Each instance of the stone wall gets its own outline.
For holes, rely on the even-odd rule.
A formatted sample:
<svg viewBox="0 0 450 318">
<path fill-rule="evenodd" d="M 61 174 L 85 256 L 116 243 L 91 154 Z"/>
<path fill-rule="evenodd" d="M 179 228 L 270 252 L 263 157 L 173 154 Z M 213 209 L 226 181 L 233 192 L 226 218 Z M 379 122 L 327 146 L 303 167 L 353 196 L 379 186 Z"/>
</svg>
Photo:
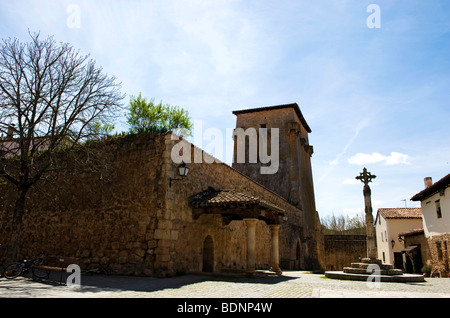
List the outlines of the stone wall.
<svg viewBox="0 0 450 318">
<path fill-rule="evenodd" d="M 367 253 L 366 235 L 324 235 L 325 257 L 324 256 L 325 270 L 334 271 L 339 271 L 343 270 L 343 267 L 348 267 L 354 262 L 358 262 L 359 259 L 366 257 Z"/>
<path fill-rule="evenodd" d="M 433 265 L 432 266 L 432 271 L 433 275 L 440 277 L 450 277 L 450 265 L 449 267 L 450 259 L 450 254 L 449 250 L 450 246 L 450 234 L 443 234 L 441 235 L 437 235 L 427 238 L 430 257 L 431 258 L 429 264 Z"/>
<path fill-rule="evenodd" d="M 245 131 L 253 127 L 258 133 L 261 126 L 267 127 L 268 153 L 273 154 L 271 149 L 272 129 L 278 129 L 279 141 L 278 145 L 279 159 L 278 171 L 274 174 L 261 174 L 261 167 L 273 166 L 273 162 L 263 164 L 259 161 L 255 163 L 249 163 L 249 156 L 250 148 L 248 139 L 243 146 L 238 137 L 234 138 L 235 160 L 233 167 L 282 197 L 292 205 L 296 206 L 301 212 L 300 214 L 290 213 L 293 219 L 288 216 L 288 221 L 281 230 L 295 235 L 281 238 L 280 244 L 291 249 L 282 255 L 282 265 L 288 268 L 305 268 L 304 259 L 308 259 L 313 262 L 313 259 L 318 260 L 323 258 L 323 245 L 320 221 L 316 210 L 311 163 L 313 149 L 308 140 L 309 128 L 299 117 L 297 104 L 283 105 L 245 111 L 237 111 L 236 128 L 241 128 Z M 236 162 L 236 154 L 238 150 L 245 148 L 246 158 L 245 164 Z M 297 244 L 301 244 L 300 253 L 295 252 Z M 305 267 L 318 267 L 314 265 Z"/>
<path fill-rule="evenodd" d="M 300 255 L 298 262 L 301 268 L 318 269 L 321 265 L 319 257 L 323 248 L 318 231 L 304 228 L 302 210 L 291 205 L 283 198 L 223 163 L 189 163 L 190 173 L 185 179 L 173 182 L 169 187 L 169 178 L 174 177 L 177 166 L 171 159 L 171 151 L 174 144 L 169 135 L 148 134 L 127 136 L 112 139 L 97 145 L 95 157 L 100 158 L 99 170 L 79 172 L 88 156 L 84 151 L 64 161 L 65 165 L 74 167 L 73 171 L 61 172 L 51 178 L 52 182 L 41 183 L 29 193 L 24 220 L 20 257 L 33 257 L 43 252 L 50 255 L 80 258 L 82 268 L 97 267 L 99 263 L 109 264 L 118 274 L 161 276 L 203 271 L 203 250 L 206 237 L 212 239 L 214 258 L 214 272 L 240 270 L 246 268 L 246 228 L 243 221 L 233 221 L 225 226 L 219 215 L 204 215 L 194 221 L 188 197 L 212 187 L 219 189 L 231 189 L 262 198 L 284 209 L 289 221 L 281 223 L 280 236 L 280 259 L 294 260 Z M 268 269 L 271 262 L 271 241 L 269 225 L 259 220 L 256 229 L 256 268 Z M 2 195 L 5 199 L 0 204 L 0 242 L 7 248 L 10 235 L 9 231 L 14 200 L 12 188 L 2 187 Z M 295 251 L 298 244 L 301 251 Z"/>
<path fill-rule="evenodd" d="M 20 257 L 33 257 L 43 252 L 50 255 L 80 258 L 82 268 L 95 267 L 100 263 L 108 263 L 118 272 L 126 274 L 152 274 L 155 250 L 157 245 L 154 235 L 158 213 L 161 209 L 164 188 L 159 177 L 163 157 L 161 152 L 164 148 L 164 135 L 143 135 L 122 137 L 109 141 L 95 149 L 103 167 L 98 171 L 83 171 L 83 164 L 87 159 L 87 155 L 84 151 L 69 159 L 65 164 L 74 167 L 73 171 L 59 174 L 49 182 L 39 184 L 29 193 L 21 238 Z M 12 189 L 3 187 L 4 198 L 0 207 L 1 221 L 0 241 L 7 247 L 10 235 L 9 231 L 14 197 Z"/>
<path fill-rule="evenodd" d="M 304 226 L 303 211 L 288 203 L 285 199 L 229 166 L 221 162 L 208 163 L 204 162 L 194 163 L 194 151 L 202 151 L 192 145 L 189 175 L 184 180 L 174 183 L 167 193 L 167 218 L 171 220 L 172 226 L 177 226 L 178 238 L 190 238 L 190 243 L 186 245 L 193 250 L 186 249 L 185 242 L 173 242 L 173 253 L 178 255 L 185 253 L 187 257 L 180 257 L 174 263 L 174 269 L 185 268 L 187 264 L 182 264 L 185 259 L 189 259 L 188 265 L 191 270 L 200 270 L 201 259 L 201 249 L 203 241 L 208 235 L 212 236 L 218 255 L 216 270 L 234 270 L 245 268 L 246 254 L 246 228 L 243 221 L 232 221 L 229 225 L 223 226 L 219 217 L 205 216 L 200 217 L 198 221 L 192 222 L 192 210 L 187 201 L 188 197 L 201 192 L 211 187 L 218 189 L 231 189 L 261 198 L 278 206 L 286 211 L 287 217 L 287 222 L 281 221 L 280 236 L 280 259 L 296 260 L 296 243 L 300 243 L 300 255 L 299 264 L 300 268 L 319 269 L 321 265 L 319 258 L 320 250 L 323 246 L 317 232 L 309 232 Z M 270 265 L 271 242 L 269 226 L 262 221 L 258 221 L 257 232 L 257 268 L 268 269 Z M 169 170 L 173 173 L 178 165 L 171 163 Z M 170 150 L 176 142 L 167 140 Z M 206 154 L 209 162 L 215 159 Z M 290 267 L 286 269 L 294 269 Z"/>
</svg>

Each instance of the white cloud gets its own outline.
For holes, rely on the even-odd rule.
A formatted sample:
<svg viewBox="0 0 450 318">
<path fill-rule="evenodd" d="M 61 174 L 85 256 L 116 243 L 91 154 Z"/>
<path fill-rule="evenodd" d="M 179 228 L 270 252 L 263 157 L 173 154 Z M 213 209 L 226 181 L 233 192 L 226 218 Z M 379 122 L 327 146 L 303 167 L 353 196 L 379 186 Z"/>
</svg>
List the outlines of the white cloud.
<svg viewBox="0 0 450 318">
<path fill-rule="evenodd" d="M 358 153 L 347 160 L 351 164 L 360 165 L 372 163 L 379 163 L 383 162 L 386 166 L 387 165 L 410 164 L 408 155 L 396 152 L 391 152 L 390 156 L 385 156 L 379 153 L 375 152 L 371 154 Z"/>
<path fill-rule="evenodd" d="M 343 182 L 343 184 L 360 184 L 361 182 L 359 180 L 355 179 L 345 179 Z"/>
</svg>

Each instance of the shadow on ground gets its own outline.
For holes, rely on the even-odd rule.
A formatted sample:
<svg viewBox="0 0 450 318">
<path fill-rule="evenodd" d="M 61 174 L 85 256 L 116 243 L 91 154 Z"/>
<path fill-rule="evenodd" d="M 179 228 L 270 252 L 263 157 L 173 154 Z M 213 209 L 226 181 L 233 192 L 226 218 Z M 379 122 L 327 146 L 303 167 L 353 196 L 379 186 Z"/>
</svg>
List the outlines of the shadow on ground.
<svg viewBox="0 0 450 318">
<path fill-rule="evenodd" d="M 281 275 L 272 276 L 252 277 L 225 276 L 212 274 L 191 274 L 186 275 L 164 278 L 125 276 L 87 275 L 81 275 L 81 288 L 77 290 L 80 292 L 94 292 L 115 291 L 119 290 L 124 291 L 153 292 L 166 289 L 178 289 L 193 284 L 202 282 L 215 281 L 258 284 L 269 284 L 271 285 L 294 279 L 298 279 L 298 277 L 292 277 Z"/>
</svg>

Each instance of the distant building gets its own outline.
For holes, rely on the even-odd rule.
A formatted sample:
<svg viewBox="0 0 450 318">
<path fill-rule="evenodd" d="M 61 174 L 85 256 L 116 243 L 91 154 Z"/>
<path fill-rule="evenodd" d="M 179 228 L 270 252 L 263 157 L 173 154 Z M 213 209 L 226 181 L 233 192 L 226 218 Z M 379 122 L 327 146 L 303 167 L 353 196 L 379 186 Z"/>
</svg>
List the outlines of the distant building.
<svg viewBox="0 0 450 318">
<path fill-rule="evenodd" d="M 448 250 L 450 242 L 450 174 L 449 174 L 433 184 L 431 177 L 425 178 L 425 189 L 414 195 L 411 199 L 413 201 L 420 201 L 422 209 L 424 234 L 427 241 L 431 256 L 431 264 L 433 268 L 432 272 L 437 273 L 441 276 L 448 276 L 449 272 L 449 254 Z"/>
<path fill-rule="evenodd" d="M 395 268 L 404 269 L 404 264 L 403 254 L 404 247 L 403 243 L 398 240 L 399 234 L 422 228 L 422 213 L 421 208 L 381 208 L 378 209 L 375 221 L 377 243 L 378 257 L 384 263 L 394 265 Z"/>
<path fill-rule="evenodd" d="M 424 228 L 419 228 L 406 232 L 400 233 L 398 237 L 399 241 L 403 242 L 404 249 L 402 250 L 404 263 L 404 271 L 408 273 L 422 273 L 422 269 L 423 265 L 429 265 L 431 260 L 430 252 L 428 247 L 428 243 L 424 235 Z"/>
<path fill-rule="evenodd" d="M 19 139 L 14 136 L 18 135 L 18 131 L 14 127 L 14 125 L 9 125 L 8 130 L 6 136 L 0 135 L 0 158 L 8 158 L 8 159 L 20 154 L 22 145 L 20 144 Z M 50 142 L 51 138 L 48 136 L 38 137 L 40 136 L 35 136 L 29 139 L 29 152 L 37 152 L 46 150 L 50 146 Z M 22 140 L 28 141 L 27 137 Z"/>
</svg>

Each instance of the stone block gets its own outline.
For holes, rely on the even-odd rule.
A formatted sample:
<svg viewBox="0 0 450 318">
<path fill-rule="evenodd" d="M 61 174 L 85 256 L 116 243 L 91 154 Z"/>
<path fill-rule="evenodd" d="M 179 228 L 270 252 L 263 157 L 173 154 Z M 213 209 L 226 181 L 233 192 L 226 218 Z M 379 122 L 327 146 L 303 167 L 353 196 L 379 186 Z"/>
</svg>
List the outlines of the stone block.
<svg viewBox="0 0 450 318">
<path fill-rule="evenodd" d="M 119 257 L 118 261 L 120 265 L 121 264 L 125 264 L 128 263 L 128 256 L 122 256 L 124 257 Z"/>
<path fill-rule="evenodd" d="M 157 241 L 155 240 L 151 240 L 147 242 L 147 248 L 149 249 L 153 249 L 157 247 L 158 245 Z"/>
<path fill-rule="evenodd" d="M 146 253 L 146 250 L 138 248 L 139 249 L 135 249 L 134 252 L 134 254 L 142 258 Z"/>
<path fill-rule="evenodd" d="M 172 240 L 164 239 L 162 239 L 158 241 L 157 246 L 160 247 L 171 247 L 172 245 Z"/>
<path fill-rule="evenodd" d="M 171 239 L 171 230 L 163 229 L 156 229 L 154 234 L 154 238 L 157 239 Z"/>
<path fill-rule="evenodd" d="M 160 262 L 160 263 L 162 262 L 167 263 L 170 259 L 170 255 L 166 254 L 159 254 L 161 255 L 156 255 L 156 257 L 155 262 L 157 263 Z M 155 268 L 156 266 L 156 265 L 155 263 Z"/>
<path fill-rule="evenodd" d="M 170 253 L 170 249 L 167 247 L 158 247 L 156 248 L 155 249 L 155 254 L 160 255 L 164 254 L 168 254 Z"/>
<path fill-rule="evenodd" d="M 379 259 L 373 258 L 362 258 L 361 262 L 362 261 L 364 263 L 372 264 L 376 264 L 381 265 L 382 263 L 383 262 Z"/>
<path fill-rule="evenodd" d="M 172 229 L 172 221 L 168 220 L 159 220 L 158 223 L 158 229 Z"/>
</svg>

